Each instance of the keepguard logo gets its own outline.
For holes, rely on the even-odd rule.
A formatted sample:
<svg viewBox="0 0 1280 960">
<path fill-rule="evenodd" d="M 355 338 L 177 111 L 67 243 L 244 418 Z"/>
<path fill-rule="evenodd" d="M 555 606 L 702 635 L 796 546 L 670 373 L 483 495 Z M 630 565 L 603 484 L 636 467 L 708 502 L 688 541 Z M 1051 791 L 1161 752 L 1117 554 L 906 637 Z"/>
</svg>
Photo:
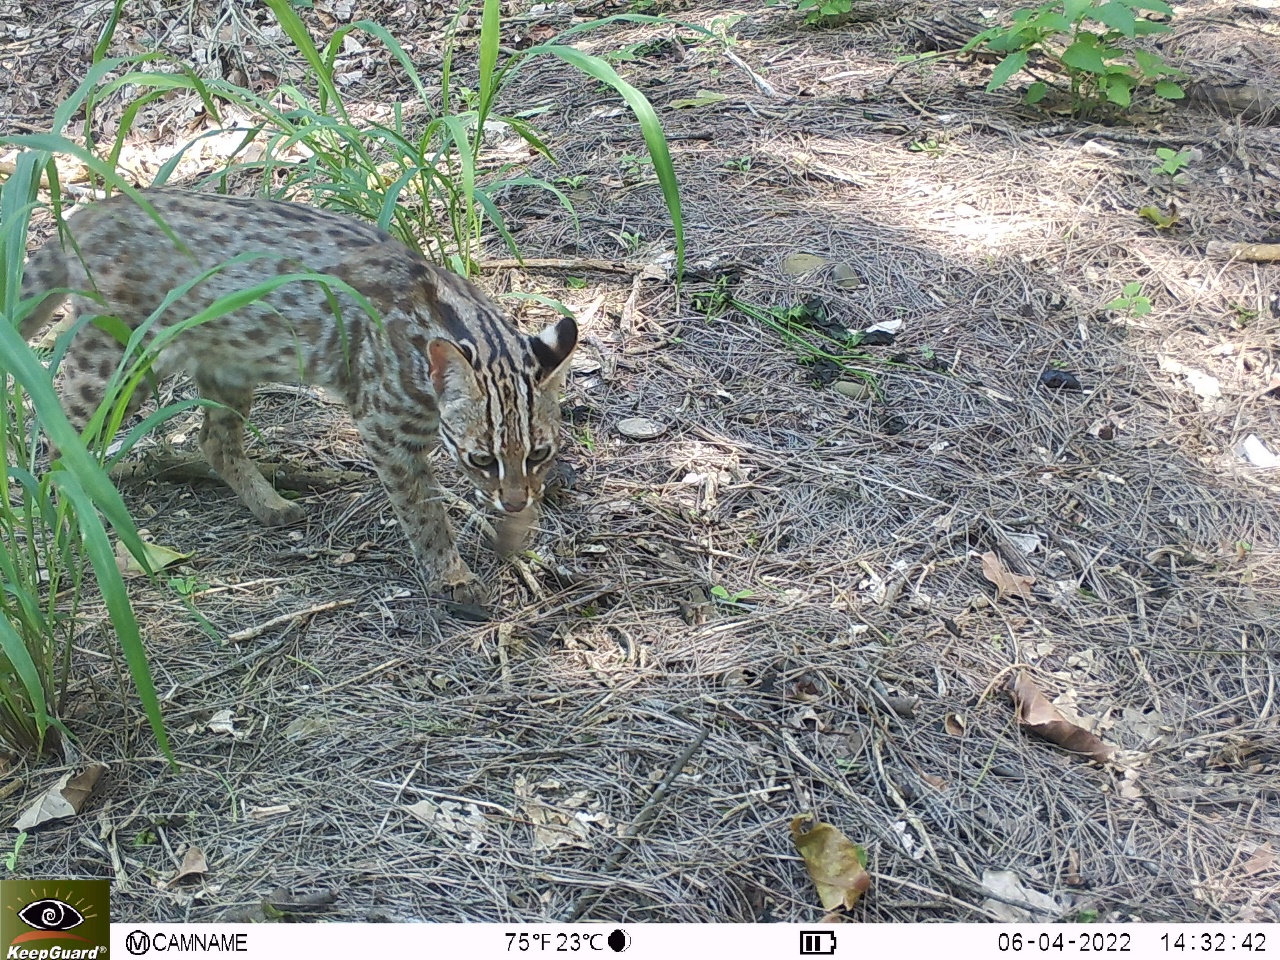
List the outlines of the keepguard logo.
<svg viewBox="0 0 1280 960">
<path fill-rule="evenodd" d="M 2 880 L 0 884 L 0 960 L 106 960 L 109 940 L 109 880 L 60 880 L 38 881 Z"/>
</svg>

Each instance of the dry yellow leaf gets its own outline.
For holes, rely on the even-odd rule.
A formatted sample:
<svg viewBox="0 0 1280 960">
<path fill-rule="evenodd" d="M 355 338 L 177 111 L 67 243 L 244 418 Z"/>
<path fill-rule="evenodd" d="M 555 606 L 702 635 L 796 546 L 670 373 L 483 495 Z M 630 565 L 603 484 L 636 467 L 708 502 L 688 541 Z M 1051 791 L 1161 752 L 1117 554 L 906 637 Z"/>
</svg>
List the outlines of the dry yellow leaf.
<svg viewBox="0 0 1280 960">
<path fill-rule="evenodd" d="M 865 869 L 866 857 L 863 849 L 850 841 L 834 826 L 817 820 L 810 815 L 803 815 L 793 819 L 790 826 L 794 844 L 804 859 L 807 869 L 816 887 L 824 909 L 830 911 L 840 907 L 851 909 L 870 886 L 870 877 Z"/>
</svg>

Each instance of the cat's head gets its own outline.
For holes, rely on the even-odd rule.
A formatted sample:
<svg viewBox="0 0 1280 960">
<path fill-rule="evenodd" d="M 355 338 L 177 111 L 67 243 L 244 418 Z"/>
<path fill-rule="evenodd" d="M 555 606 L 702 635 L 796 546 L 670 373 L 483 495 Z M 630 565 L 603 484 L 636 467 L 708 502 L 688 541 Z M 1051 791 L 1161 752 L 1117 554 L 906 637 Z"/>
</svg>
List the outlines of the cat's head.
<svg viewBox="0 0 1280 960">
<path fill-rule="evenodd" d="M 559 398 L 570 359 L 579 337 L 575 320 L 566 316 L 537 334 L 528 337 L 512 333 L 486 340 L 483 332 L 476 340 L 433 339 L 428 346 L 428 359 L 440 417 L 439 435 L 442 443 L 492 507 L 505 514 L 519 514 L 540 498 L 545 480 L 559 450 L 561 420 Z"/>
</svg>

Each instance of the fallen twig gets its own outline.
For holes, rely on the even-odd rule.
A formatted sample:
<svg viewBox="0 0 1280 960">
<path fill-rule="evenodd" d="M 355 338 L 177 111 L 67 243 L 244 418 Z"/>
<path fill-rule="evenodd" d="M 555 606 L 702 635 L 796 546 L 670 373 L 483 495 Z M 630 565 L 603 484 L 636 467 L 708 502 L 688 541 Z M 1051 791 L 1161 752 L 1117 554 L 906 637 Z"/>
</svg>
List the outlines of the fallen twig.
<svg viewBox="0 0 1280 960">
<path fill-rule="evenodd" d="M 1215 241 L 1209 241 L 1206 245 L 1206 254 L 1211 257 L 1222 259 L 1231 259 L 1249 262 L 1269 262 L 1280 261 L 1280 243 L 1254 243 Z"/>
<path fill-rule="evenodd" d="M 767 97 L 777 98 L 781 95 L 770 83 L 757 73 L 739 57 L 727 48 L 724 52 L 725 57 L 741 69 L 746 72 L 759 91 Z"/>
<path fill-rule="evenodd" d="M 224 644 L 243 642 L 256 638 L 278 626 L 331 610 L 352 605 L 356 602 L 354 598 L 347 598 L 316 605 L 307 609 L 283 614 L 249 628 L 231 634 L 225 638 Z"/>
<path fill-rule="evenodd" d="M 698 735 L 669 767 L 664 778 L 655 789 L 630 825 L 616 843 L 601 872 L 610 873 L 615 869 L 630 850 L 630 841 L 638 836 L 640 830 L 654 814 L 674 781 L 690 758 L 696 753 L 710 733 L 710 728 L 704 726 L 699 731 Z M 603 886 L 599 891 L 581 896 L 564 921 L 568 923 L 576 922 L 598 897 L 608 888 Z"/>
<path fill-rule="evenodd" d="M 624 262 L 592 259 L 527 258 L 522 260 L 518 259 L 501 259 L 485 261 L 478 266 L 482 270 L 525 269 L 545 269 L 626 273 L 633 273 L 643 269 L 643 265 L 637 265 Z"/>
</svg>

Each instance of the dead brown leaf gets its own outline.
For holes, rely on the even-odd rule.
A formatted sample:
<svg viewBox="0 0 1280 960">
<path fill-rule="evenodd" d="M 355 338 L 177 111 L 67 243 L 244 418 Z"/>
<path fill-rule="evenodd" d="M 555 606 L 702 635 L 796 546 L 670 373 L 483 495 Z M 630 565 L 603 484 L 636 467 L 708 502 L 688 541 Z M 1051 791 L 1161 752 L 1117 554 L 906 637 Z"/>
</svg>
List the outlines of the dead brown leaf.
<svg viewBox="0 0 1280 960">
<path fill-rule="evenodd" d="M 192 845 L 186 851 L 177 873 L 165 883 L 165 887 L 171 887 L 190 877 L 197 876 L 202 876 L 208 872 L 206 856 L 201 848 Z"/>
<path fill-rule="evenodd" d="M 1032 587 L 1036 581 L 1034 577 L 1010 572 L 1005 567 L 997 554 L 991 550 L 982 555 L 982 568 L 984 577 L 997 588 L 997 599 L 1001 599 L 1008 595 L 1018 596 L 1029 600 L 1032 596 Z"/>
<path fill-rule="evenodd" d="M 1084 885 L 1080 872 L 1081 863 L 1079 853 L 1073 848 L 1069 848 L 1067 868 L 1064 876 L 1064 880 L 1067 885 L 1073 887 L 1080 887 Z"/>
<path fill-rule="evenodd" d="M 590 847 L 588 818 L 579 814 L 579 808 L 586 806 L 588 796 L 585 790 L 564 797 L 554 804 L 546 802 L 536 791 L 555 794 L 565 793 L 560 782 L 547 779 L 534 786 L 522 776 L 518 775 L 515 781 L 515 793 L 521 807 L 533 827 L 533 851 L 552 850 L 563 846 Z"/>
<path fill-rule="evenodd" d="M 830 824 L 818 821 L 810 815 L 803 815 L 793 819 L 790 826 L 793 842 L 804 859 L 808 871 L 816 887 L 824 909 L 830 911 L 840 907 L 851 909 L 869 888 L 871 880 L 865 869 L 866 855 L 863 849 L 850 841 L 836 828 Z"/>
<path fill-rule="evenodd" d="M 1018 672 L 1009 685 L 1009 692 L 1017 710 L 1019 722 L 1030 731 L 1071 752 L 1083 755 L 1104 764 L 1113 757 L 1115 749 L 1091 732 L 1066 720 L 1038 688 L 1026 672 Z"/>
<path fill-rule="evenodd" d="M 30 806 L 20 815 L 13 825 L 16 830 L 24 831 L 37 827 L 49 821 L 73 816 L 79 813 L 84 803 L 107 768 L 105 764 L 93 763 L 77 776 L 66 774 L 51 786 Z"/>
<path fill-rule="evenodd" d="M 1272 848 L 1270 842 L 1266 842 L 1257 848 L 1249 860 L 1242 865 L 1241 869 L 1245 876 L 1252 876 L 1265 871 L 1271 869 L 1275 862 L 1275 853 Z"/>
</svg>

